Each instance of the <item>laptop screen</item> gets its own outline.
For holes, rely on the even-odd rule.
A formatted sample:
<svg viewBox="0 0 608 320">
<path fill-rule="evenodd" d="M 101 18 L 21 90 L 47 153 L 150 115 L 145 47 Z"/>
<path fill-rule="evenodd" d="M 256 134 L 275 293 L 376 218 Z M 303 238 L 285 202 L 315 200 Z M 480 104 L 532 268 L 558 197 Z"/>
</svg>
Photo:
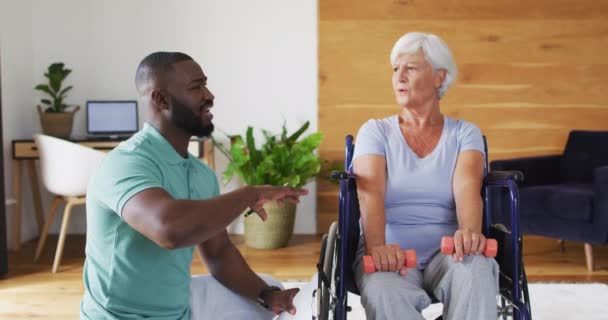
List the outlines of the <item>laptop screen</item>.
<svg viewBox="0 0 608 320">
<path fill-rule="evenodd" d="M 109 135 L 130 134 L 137 132 L 138 128 L 138 118 L 137 101 L 87 101 L 87 133 L 94 135 L 105 134 Z"/>
</svg>

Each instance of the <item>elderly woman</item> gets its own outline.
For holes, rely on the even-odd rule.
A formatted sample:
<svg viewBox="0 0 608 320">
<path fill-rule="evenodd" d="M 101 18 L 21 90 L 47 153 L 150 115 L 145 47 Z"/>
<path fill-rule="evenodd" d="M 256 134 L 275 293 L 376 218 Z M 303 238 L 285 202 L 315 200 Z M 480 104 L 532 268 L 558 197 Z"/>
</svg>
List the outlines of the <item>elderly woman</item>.
<svg viewBox="0 0 608 320">
<path fill-rule="evenodd" d="M 495 261 L 480 254 L 483 250 L 486 240 L 482 233 L 482 200 L 480 195 L 484 166 L 484 146 L 482 134 L 474 124 L 442 115 L 439 102 L 456 78 L 457 70 L 450 49 L 437 35 L 413 32 L 404 35 L 395 44 L 390 55 L 390 60 L 393 71 L 392 84 L 397 104 L 400 108 L 397 114 L 383 119 L 372 119 L 363 124 L 357 136 L 353 164 L 358 186 L 362 232 L 354 268 L 362 302 L 368 319 L 424 319 L 420 312 L 431 303 L 430 295 L 444 303 L 443 319 L 497 319 L 496 296 L 498 292 L 498 267 Z M 451 257 L 439 253 L 441 236 L 454 236 L 455 252 Z M 418 266 L 407 270 L 403 267 L 405 249 L 415 249 L 418 256 Z M 371 255 L 377 270 L 385 271 L 364 275 L 361 263 L 363 255 Z"/>
</svg>

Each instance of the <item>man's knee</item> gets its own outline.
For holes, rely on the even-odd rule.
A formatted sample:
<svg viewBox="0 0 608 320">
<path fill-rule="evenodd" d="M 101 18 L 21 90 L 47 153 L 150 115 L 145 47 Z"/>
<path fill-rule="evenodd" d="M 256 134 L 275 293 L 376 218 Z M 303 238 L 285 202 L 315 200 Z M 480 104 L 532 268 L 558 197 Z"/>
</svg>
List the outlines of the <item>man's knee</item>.
<svg viewBox="0 0 608 320">
<path fill-rule="evenodd" d="M 275 316 L 270 312 L 263 308 L 255 301 L 244 297 L 232 291 L 227 288 L 211 275 L 192 276 L 191 283 L 191 294 L 190 298 L 191 316 L 192 319 L 207 319 L 211 317 L 215 319 L 271 319 Z M 272 277 L 267 275 L 259 275 L 267 284 L 282 287 L 281 283 Z M 225 308 L 226 304 L 231 307 Z"/>
</svg>

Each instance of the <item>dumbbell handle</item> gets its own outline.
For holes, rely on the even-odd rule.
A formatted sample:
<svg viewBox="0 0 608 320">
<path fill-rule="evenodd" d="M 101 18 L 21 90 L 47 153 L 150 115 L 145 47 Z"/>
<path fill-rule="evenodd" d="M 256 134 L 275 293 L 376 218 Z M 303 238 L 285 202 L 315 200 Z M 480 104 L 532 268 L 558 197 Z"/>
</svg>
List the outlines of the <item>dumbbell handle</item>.
<svg viewBox="0 0 608 320">
<path fill-rule="evenodd" d="M 482 253 L 487 257 L 496 257 L 498 249 L 498 245 L 496 239 L 486 239 L 486 243 Z M 450 255 L 454 253 L 455 249 L 454 241 L 453 237 L 443 236 L 441 242 L 441 251 L 443 254 Z"/>
<path fill-rule="evenodd" d="M 403 251 L 405 256 L 404 266 L 408 268 L 412 268 L 416 266 L 417 262 L 417 258 L 416 253 L 415 251 L 410 249 L 411 250 L 405 250 Z M 363 268 L 365 273 L 372 273 L 377 271 L 372 256 L 366 254 L 363 258 Z"/>
</svg>

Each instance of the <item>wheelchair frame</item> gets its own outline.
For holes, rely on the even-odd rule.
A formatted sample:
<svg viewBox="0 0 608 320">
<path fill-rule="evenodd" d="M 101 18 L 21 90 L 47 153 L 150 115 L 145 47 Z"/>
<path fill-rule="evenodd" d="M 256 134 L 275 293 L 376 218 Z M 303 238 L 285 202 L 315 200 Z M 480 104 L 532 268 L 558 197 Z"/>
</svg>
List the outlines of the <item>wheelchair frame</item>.
<svg viewBox="0 0 608 320">
<path fill-rule="evenodd" d="M 497 317 L 504 319 L 531 320 L 531 310 L 526 276 L 522 258 L 522 236 L 519 230 L 519 197 L 517 183 L 523 181 L 523 174 L 519 172 L 488 172 L 487 157 L 486 157 L 484 185 L 481 191 L 484 202 L 484 210 L 483 233 L 489 238 L 494 238 L 498 241 L 499 249 L 496 259 L 500 268 L 499 291 L 500 301 Z M 352 269 L 359 237 L 359 221 L 360 215 L 355 177 L 351 167 L 354 148 L 353 138 L 350 134 L 346 138 L 345 163 L 345 171 L 333 171 L 330 179 L 340 181 L 339 206 L 339 222 L 333 222 L 328 233 L 323 236 L 318 266 L 318 287 L 312 294 L 317 303 L 317 311 L 312 320 L 345 320 L 350 309 L 347 299 L 348 292 L 359 295 Z M 510 202 L 510 210 L 509 221 L 505 221 L 511 226 L 510 230 L 502 223 L 493 223 L 490 192 L 491 187 L 507 188 Z M 487 145 L 484 136 L 484 145 L 487 156 Z"/>
</svg>

